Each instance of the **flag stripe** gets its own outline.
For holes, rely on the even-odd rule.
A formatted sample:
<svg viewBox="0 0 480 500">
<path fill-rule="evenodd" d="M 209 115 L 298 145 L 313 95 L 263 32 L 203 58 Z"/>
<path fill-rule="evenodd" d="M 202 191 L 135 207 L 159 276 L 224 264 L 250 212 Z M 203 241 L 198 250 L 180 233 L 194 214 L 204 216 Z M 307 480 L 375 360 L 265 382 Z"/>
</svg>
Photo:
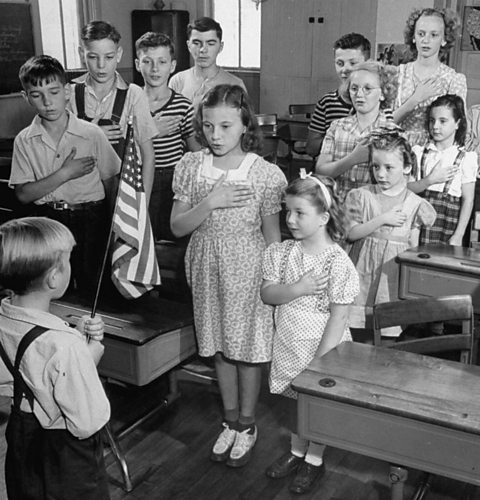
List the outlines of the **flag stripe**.
<svg viewBox="0 0 480 500">
<path fill-rule="evenodd" d="M 154 243 L 146 202 L 146 197 L 143 186 L 141 166 L 138 160 L 133 137 L 133 130 L 130 126 L 127 135 L 126 151 L 122 165 L 121 176 L 113 220 L 112 280 L 122 295 L 127 298 L 136 298 L 161 283 L 159 270 L 155 252 Z"/>
</svg>

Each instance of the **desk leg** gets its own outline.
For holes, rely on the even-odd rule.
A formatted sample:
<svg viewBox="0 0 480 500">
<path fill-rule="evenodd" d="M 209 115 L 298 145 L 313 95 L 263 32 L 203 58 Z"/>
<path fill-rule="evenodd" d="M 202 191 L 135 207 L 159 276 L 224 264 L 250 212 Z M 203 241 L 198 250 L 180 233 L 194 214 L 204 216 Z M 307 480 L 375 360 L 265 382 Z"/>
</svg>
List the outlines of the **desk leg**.
<svg viewBox="0 0 480 500">
<path fill-rule="evenodd" d="M 127 427 L 116 433 L 113 432 L 110 423 L 107 423 L 104 429 L 110 448 L 119 467 L 122 477 L 122 483 L 111 477 L 110 481 L 123 489 L 128 493 L 132 491 L 150 472 L 151 468 L 148 469 L 133 481 L 130 473 L 126 457 L 120 445 L 120 441 L 139 426 L 154 415 L 174 402 L 180 395 L 178 388 L 177 375 L 174 369 L 168 373 L 169 387 L 169 392 L 166 397 L 162 400 L 160 404 L 142 416 Z"/>
<path fill-rule="evenodd" d="M 408 474 L 407 470 L 400 466 L 390 465 L 389 477 L 391 485 L 391 500 L 404 500 L 404 486 L 406 479 L 407 481 Z"/>
</svg>

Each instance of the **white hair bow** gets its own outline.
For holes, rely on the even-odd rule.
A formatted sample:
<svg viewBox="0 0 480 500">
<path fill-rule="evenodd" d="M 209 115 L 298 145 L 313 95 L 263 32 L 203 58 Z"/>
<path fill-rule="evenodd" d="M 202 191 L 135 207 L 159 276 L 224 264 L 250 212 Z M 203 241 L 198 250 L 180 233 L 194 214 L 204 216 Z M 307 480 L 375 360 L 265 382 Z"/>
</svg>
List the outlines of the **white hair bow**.
<svg viewBox="0 0 480 500">
<path fill-rule="evenodd" d="M 312 180 L 320 187 L 326 203 L 328 209 L 331 207 L 332 203 L 332 198 L 329 191 L 327 187 L 318 177 L 314 176 L 313 176 L 311 172 L 307 173 L 305 168 L 300 168 L 300 178 L 303 180 L 311 179 Z"/>
</svg>

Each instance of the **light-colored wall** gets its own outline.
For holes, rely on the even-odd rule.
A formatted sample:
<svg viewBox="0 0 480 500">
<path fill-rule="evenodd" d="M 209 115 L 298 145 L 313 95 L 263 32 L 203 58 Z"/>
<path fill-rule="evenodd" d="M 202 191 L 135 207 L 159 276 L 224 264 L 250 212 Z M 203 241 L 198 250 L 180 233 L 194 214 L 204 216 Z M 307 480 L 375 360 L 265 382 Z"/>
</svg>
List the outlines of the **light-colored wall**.
<svg viewBox="0 0 480 500">
<path fill-rule="evenodd" d="M 403 31 L 408 14 L 415 8 L 433 7 L 435 0 L 379 0 L 377 10 L 377 26 L 376 39 L 377 43 L 404 43 Z"/>
</svg>

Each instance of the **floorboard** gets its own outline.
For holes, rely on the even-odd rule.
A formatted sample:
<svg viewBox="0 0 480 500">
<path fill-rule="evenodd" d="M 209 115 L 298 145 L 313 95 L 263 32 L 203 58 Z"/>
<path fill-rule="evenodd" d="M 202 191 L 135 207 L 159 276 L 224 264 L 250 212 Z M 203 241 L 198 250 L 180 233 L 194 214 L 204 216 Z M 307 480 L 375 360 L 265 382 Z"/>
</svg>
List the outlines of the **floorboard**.
<svg viewBox="0 0 480 500">
<path fill-rule="evenodd" d="M 289 448 L 289 432 L 278 423 L 282 410 L 281 398 L 270 396 L 265 382 L 262 388 L 258 409 L 259 438 L 251 462 L 242 469 L 234 469 L 209 461 L 210 448 L 220 425 L 220 398 L 215 386 L 186 381 L 178 383 L 182 395 L 174 403 L 145 422 L 122 440 L 121 445 L 126 455 L 134 479 L 148 469 L 149 475 L 129 493 L 112 484 L 110 490 L 112 500 L 288 500 L 293 498 L 327 500 L 389 500 L 388 463 L 328 447 L 325 456 L 326 474 L 311 493 L 301 496 L 293 495 L 288 492 L 289 478 L 274 480 L 267 478 L 264 472 L 269 463 Z M 126 426 L 143 412 L 162 400 L 168 389 L 166 378 L 162 378 L 142 388 L 106 384 L 112 407 L 112 427 L 117 430 Z M 465 496 L 470 488 L 461 482 L 435 477 L 427 500 L 480 499 L 477 489 Z M 3 464 L 6 447 L 4 433 L 10 404 L 7 398 L 0 398 L 0 460 Z M 422 473 L 410 469 L 406 491 L 411 498 Z M 119 470 L 111 453 L 106 451 L 107 470 L 112 478 L 120 479 Z M 0 474 L 0 499 L 6 498 L 3 474 Z"/>
</svg>

